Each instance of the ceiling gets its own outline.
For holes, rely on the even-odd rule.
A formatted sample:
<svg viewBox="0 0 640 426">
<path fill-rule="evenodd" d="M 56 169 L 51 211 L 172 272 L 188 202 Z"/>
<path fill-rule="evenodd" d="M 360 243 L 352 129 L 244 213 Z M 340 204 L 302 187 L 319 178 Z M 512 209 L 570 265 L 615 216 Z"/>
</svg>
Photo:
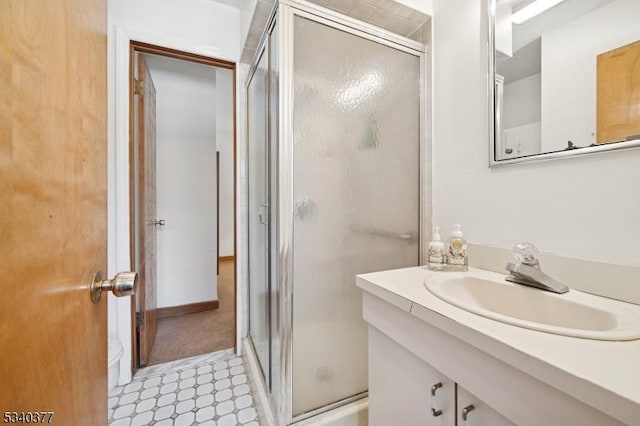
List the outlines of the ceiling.
<svg viewBox="0 0 640 426">
<path fill-rule="evenodd" d="M 566 23 L 616 0 L 566 0 L 561 3 L 539 15 L 529 20 L 522 24 L 513 24 L 513 48 L 514 52 L 527 45 L 536 39 L 541 37 L 543 33 Z M 502 0 L 511 2 L 513 6 L 519 4 L 524 0 Z"/>
<path fill-rule="evenodd" d="M 541 72 L 541 38 L 543 34 L 617 0 L 566 0 L 556 6 L 522 24 L 512 24 L 513 50 L 513 58 L 498 58 L 497 65 L 497 72 L 505 77 L 505 85 Z M 504 2 L 509 2 L 515 8 L 531 0 L 500 0 Z"/>
<path fill-rule="evenodd" d="M 312 3 L 384 29 L 422 43 L 427 43 L 430 35 L 430 16 L 393 0 L 308 0 Z M 241 63 L 250 63 L 254 55 L 271 9 L 273 0 L 258 0 L 241 58 Z"/>
</svg>

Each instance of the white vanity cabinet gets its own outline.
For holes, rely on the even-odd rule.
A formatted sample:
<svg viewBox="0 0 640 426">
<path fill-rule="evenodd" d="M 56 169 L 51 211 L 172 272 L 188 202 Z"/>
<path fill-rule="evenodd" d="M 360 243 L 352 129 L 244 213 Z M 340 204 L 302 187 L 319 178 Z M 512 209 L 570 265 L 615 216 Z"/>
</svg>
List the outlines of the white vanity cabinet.
<svg viewBox="0 0 640 426">
<path fill-rule="evenodd" d="M 513 424 L 497 412 L 425 362 L 373 327 L 369 327 L 369 426 L 387 426 L 391 425 L 404 426 L 435 426 L 474 425 L 507 426 Z"/>
<path fill-rule="evenodd" d="M 504 425 L 533 426 L 609 426 L 629 424 L 640 425 L 640 417 L 636 415 L 636 405 L 622 398 L 610 397 L 582 378 L 574 378 L 553 365 L 536 360 L 524 353 L 516 352 L 507 342 L 514 334 L 519 333 L 535 338 L 534 332 L 516 328 L 506 329 L 509 333 L 504 342 L 498 342 L 458 321 L 453 308 L 446 315 L 428 306 L 432 299 L 421 300 L 421 305 L 411 300 L 425 295 L 420 269 L 408 271 L 422 280 L 402 296 L 403 286 L 396 292 L 389 292 L 374 281 L 365 282 L 360 276 L 358 284 L 363 290 L 363 317 L 369 328 L 369 425 L 374 426 L 409 426 L 413 425 L 462 426 L 500 426 Z M 389 283 L 403 282 L 390 275 Z M 442 410 L 442 415 L 434 416 L 432 410 Z M 443 385 L 436 387 L 433 396 L 430 390 L 439 383 Z M 382 272 L 374 276 L 387 278 Z M 608 398 L 604 404 L 601 394 Z"/>
<path fill-rule="evenodd" d="M 452 426 L 455 421 L 455 383 L 406 350 L 375 328 L 369 327 L 369 426 L 419 426 Z"/>
<path fill-rule="evenodd" d="M 461 387 L 457 385 L 457 425 L 462 426 L 512 426 L 515 425 L 495 410 Z"/>
</svg>

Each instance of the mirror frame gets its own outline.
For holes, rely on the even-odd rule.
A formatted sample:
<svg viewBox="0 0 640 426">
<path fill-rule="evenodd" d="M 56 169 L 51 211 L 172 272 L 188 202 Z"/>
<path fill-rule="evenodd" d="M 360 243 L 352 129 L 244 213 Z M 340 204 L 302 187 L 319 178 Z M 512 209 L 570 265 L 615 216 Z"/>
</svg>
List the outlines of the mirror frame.
<svg viewBox="0 0 640 426">
<path fill-rule="evenodd" d="M 495 109 L 496 103 L 495 79 L 496 73 L 495 30 L 495 18 L 496 4 L 498 0 L 487 0 L 488 38 L 488 93 L 489 165 L 491 168 L 524 163 L 544 161 L 572 157 L 609 151 L 630 149 L 640 147 L 640 139 L 610 143 L 597 146 L 586 147 L 577 149 L 538 154 L 510 159 L 496 160 L 495 156 L 496 142 L 495 134 L 496 128 L 496 113 Z"/>
</svg>

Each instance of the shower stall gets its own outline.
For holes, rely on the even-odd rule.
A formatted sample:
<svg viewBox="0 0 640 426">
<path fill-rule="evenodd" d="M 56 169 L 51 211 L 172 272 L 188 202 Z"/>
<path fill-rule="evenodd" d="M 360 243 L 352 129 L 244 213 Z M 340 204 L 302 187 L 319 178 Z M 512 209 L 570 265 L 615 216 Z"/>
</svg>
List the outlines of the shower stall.
<svg viewBox="0 0 640 426">
<path fill-rule="evenodd" d="M 425 67 L 425 45 L 304 2 L 290 1 L 279 3 L 268 24 L 247 78 L 247 131 L 249 332 L 245 345 L 256 365 L 263 391 L 278 425 L 293 424 L 367 397 L 367 329 L 362 319 L 361 296 L 355 285 L 356 274 L 418 265 L 421 257 L 424 189 L 421 163 L 425 165 L 423 96 Z"/>
</svg>

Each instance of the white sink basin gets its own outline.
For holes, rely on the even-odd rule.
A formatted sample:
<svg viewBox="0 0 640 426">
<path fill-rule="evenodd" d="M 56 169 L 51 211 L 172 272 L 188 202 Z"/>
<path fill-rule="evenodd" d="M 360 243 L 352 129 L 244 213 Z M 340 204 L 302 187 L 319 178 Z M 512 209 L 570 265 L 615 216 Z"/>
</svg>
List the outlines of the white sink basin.
<svg viewBox="0 0 640 426">
<path fill-rule="evenodd" d="M 617 341 L 640 339 L 640 309 L 631 309 L 628 304 L 572 290 L 564 294 L 558 294 L 504 281 L 504 275 L 475 270 L 467 273 L 441 273 L 425 280 L 425 287 L 437 297 L 461 309 L 508 324 L 555 334 L 591 339 Z"/>
</svg>

